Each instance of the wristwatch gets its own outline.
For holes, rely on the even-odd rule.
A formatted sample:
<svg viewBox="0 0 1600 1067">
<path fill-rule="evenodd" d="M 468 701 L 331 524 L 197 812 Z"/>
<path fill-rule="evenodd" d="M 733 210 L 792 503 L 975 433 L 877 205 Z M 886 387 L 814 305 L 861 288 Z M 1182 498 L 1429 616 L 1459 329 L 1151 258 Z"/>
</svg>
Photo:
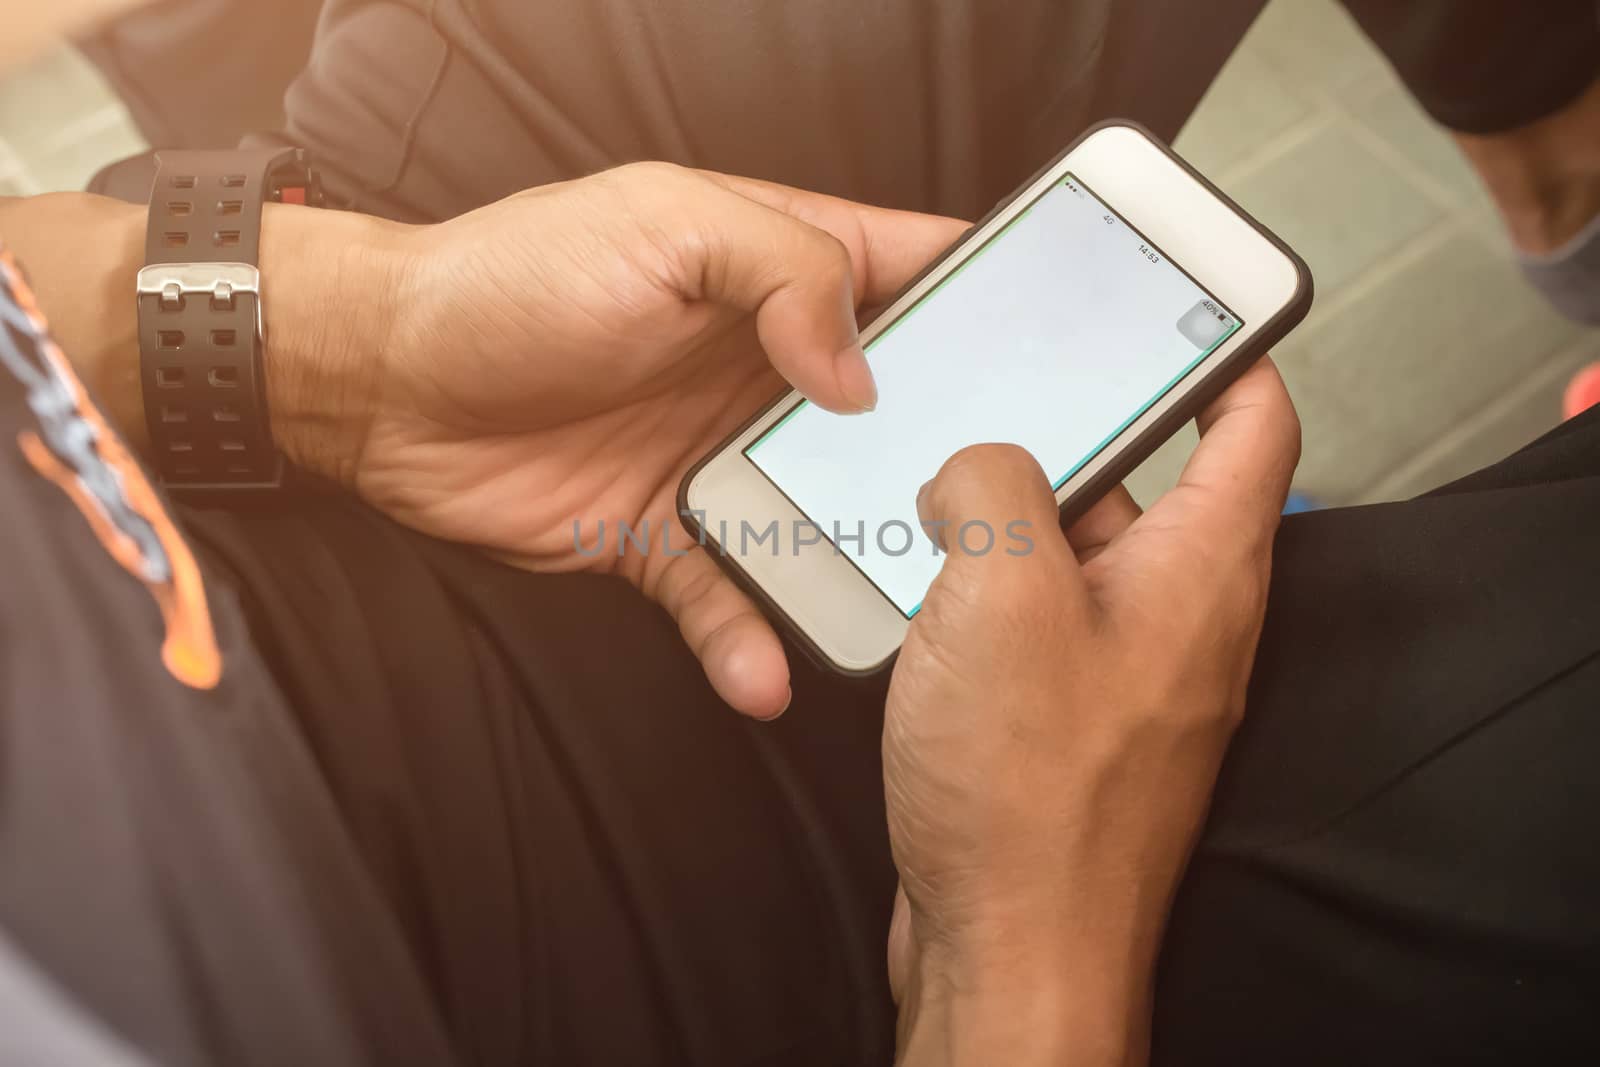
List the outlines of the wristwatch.
<svg viewBox="0 0 1600 1067">
<path fill-rule="evenodd" d="M 225 151 L 159 151 L 151 193 L 144 268 L 138 273 L 137 292 L 142 391 L 156 471 L 170 490 L 272 490 L 283 485 L 283 461 L 272 441 L 265 383 L 262 285 L 258 264 L 263 204 L 270 202 L 321 206 L 322 187 L 304 152 L 297 149 Z"/>
</svg>

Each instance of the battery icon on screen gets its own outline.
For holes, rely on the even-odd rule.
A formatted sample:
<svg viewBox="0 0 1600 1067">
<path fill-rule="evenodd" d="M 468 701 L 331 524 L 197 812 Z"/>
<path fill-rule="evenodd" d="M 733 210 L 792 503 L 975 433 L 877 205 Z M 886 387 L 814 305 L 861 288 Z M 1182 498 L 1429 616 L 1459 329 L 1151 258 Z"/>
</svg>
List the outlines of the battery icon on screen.
<svg viewBox="0 0 1600 1067">
<path fill-rule="evenodd" d="M 1202 300 L 1189 309 L 1177 322 L 1177 330 L 1200 350 L 1208 350 L 1220 341 L 1232 330 L 1235 320 L 1212 301 Z"/>
</svg>

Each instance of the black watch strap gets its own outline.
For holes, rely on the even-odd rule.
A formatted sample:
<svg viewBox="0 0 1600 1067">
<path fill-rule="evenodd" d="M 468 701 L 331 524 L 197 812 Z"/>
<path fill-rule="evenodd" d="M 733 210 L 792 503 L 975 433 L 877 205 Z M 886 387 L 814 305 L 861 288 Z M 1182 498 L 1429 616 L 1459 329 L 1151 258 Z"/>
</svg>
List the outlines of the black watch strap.
<svg viewBox="0 0 1600 1067">
<path fill-rule="evenodd" d="M 155 466 L 165 485 L 176 490 L 274 489 L 282 484 L 283 462 L 272 441 L 265 382 L 259 249 L 263 205 L 268 201 L 319 205 L 321 188 L 302 151 L 293 149 L 225 151 L 161 151 L 150 202 L 145 267 L 139 272 L 137 297 L 142 389 Z"/>
</svg>

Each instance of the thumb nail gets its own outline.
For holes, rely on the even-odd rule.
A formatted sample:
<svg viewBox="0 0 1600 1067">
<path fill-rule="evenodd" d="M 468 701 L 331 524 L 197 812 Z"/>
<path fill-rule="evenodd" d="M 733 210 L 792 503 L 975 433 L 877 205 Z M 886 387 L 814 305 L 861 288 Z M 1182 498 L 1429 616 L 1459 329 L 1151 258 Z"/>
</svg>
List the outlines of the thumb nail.
<svg viewBox="0 0 1600 1067">
<path fill-rule="evenodd" d="M 791 687 L 787 692 L 786 698 L 784 704 L 777 712 L 769 716 L 764 717 L 759 721 L 766 722 L 774 722 L 782 717 L 786 714 L 793 702 L 793 692 Z"/>
<path fill-rule="evenodd" d="M 875 381 L 865 355 L 859 344 L 854 344 L 841 351 L 835 358 L 835 374 L 841 391 L 848 402 L 858 412 L 872 411 L 877 405 L 878 393 Z"/>
</svg>

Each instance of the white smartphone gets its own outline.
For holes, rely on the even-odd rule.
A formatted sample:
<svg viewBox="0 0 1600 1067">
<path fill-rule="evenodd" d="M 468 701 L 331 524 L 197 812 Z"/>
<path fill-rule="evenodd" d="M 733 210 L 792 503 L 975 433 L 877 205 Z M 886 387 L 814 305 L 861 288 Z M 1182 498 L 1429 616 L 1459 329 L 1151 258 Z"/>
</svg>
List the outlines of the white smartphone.
<svg viewBox="0 0 1600 1067">
<path fill-rule="evenodd" d="M 679 507 L 685 526 L 815 659 L 843 673 L 869 673 L 891 662 L 943 561 L 916 517 L 915 493 L 956 451 L 976 443 L 1011 442 L 1027 448 L 1044 468 L 1068 517 L 1092 504 L 1304 317 L 1311 303 L 1312 279 L 1300 258 L 1141 127 L 1116 121 L 1095 127 L 968 232 L 863 330 L 862 339 L 880 391 L 877 409 L 863 415 L 833 415 L 792 392 L 779 397 L 693 468 L 679 487 Z M 962 550 L 1016 551 L 1028 535 L 1004 530 L 964 532 Z"/>
</svg>

